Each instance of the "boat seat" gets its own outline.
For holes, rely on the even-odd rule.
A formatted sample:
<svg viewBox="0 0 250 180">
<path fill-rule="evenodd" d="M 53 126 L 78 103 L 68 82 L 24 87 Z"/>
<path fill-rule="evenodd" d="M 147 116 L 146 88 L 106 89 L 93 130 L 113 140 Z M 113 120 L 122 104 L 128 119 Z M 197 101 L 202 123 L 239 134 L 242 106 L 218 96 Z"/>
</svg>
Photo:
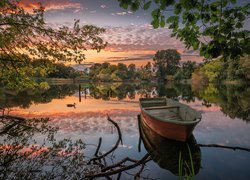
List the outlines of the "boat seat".
<svg viewBox="0 0 250 180">
<path fill-rule="evenodd" d="M 180 106 L 158 106 L 154 107 L 147 107 L 143 109 L 148 110 L 161 109 L 169 109 L 176 108 L 180 108 Z"/>
</svg>

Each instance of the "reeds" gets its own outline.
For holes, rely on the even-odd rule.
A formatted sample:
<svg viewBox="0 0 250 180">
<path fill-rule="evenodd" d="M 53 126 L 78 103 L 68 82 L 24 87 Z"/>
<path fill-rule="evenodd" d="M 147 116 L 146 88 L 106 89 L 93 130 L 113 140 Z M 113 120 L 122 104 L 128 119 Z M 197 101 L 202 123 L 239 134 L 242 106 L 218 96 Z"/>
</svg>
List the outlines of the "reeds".
<svg viewBox="0 0 250 180">
<path fill-rule="evenodd" d="M 182 151 L 180 149 L 179 156 L 179 162 L 178 166 L 179 172 L 178 170 L 179 179 L 194 179 L 195 173 L 193 159 L 192 154 L 190 148 L 188 144 L 186 144 L 188 151 L 188 153 L 190 161 L 186 160 L 184 155 L 182 155 Z"/>
</svg>

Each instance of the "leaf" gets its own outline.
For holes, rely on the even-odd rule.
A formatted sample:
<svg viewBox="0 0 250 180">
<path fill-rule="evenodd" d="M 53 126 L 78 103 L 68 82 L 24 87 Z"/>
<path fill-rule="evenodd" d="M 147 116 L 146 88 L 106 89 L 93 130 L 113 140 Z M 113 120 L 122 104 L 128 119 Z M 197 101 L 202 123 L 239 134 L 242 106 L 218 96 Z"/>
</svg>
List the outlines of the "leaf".
<svg viewBox="0 0 250 180">
<path fill-rule="evenodd" d="M 138 10 L 140 5 L 139 1 L 137 1 L 133 3 L 132 4 L 130 9 L 133 11 L 137 11 Z"/>
<path fill-rule="evenodd" d="M 165 26 L 165 17 L 163 16 L 161 16 L 160 26 L 163 27 Z"/>
<path fill-rule="evenodd" d="M 151 24 L 155 29 L 159 27 L 159 20 L 158 19 L 154 19 L 151 23 Z"/>
<path fill-rule="evenodd" d="M 182 7 L 180 3 L 179 3 L 175 5 L 174 13 L 178 15 L 181 13 L 182 9 Z"/>
<path fill-rule="evenodd" d="M 234 4 L 238 1 L 235 0 L 230 0 L 231 3 Z"/>
<path fill-rule="evenodd" d="M 165 5 L 168 6 L 172 5 L 176 2 L 173 0 L 165 0 Z"/>
<path fill-rule="evenodd" d="M 197 41 L 196 40 L 193 44 L 193 49 L 196 50 L 199 48 L 199 42 Z"/>
<path fill-rule="evenodd" d="M 160 9 L 154 9 L 151 13 L 152 17 L 154 18 L 158 18 L 159 17 Z"/>
<path fill-rule="evenodd" d="M 145 3 L 143 9 L 145 10 L 149 9 L 150 5 L 151 5 L 151 1 L 147 1 L 149 2 Z"/>
</svg>

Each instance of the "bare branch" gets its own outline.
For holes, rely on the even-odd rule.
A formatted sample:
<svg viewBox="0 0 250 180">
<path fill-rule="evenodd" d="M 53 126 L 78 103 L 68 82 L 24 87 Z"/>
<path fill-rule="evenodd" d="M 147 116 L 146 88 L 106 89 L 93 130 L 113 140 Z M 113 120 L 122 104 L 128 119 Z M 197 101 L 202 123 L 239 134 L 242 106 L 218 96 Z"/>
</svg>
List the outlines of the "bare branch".
<svg viewBox="0 0 250 180">
<path fill-rule="evenodd" d="M 122 136 L 120 128 L 116 122 L 114 122 L 108 115 L 108 119 L 107 120 L 111 122 L 117 129 L 118 133 L 118 138 L 116 142 L 116 143 L 113 148 L 112 148 L 108 151 L 100 156 L 98 156 L 94 158 L 93 158 L 87 163 L 89 164 L 93 161 L 95 161 L 101 159 L 105 157 L 109 154 L 111 153 L 117 149 L 120 142 L 122 143 Z"/>
</svg>

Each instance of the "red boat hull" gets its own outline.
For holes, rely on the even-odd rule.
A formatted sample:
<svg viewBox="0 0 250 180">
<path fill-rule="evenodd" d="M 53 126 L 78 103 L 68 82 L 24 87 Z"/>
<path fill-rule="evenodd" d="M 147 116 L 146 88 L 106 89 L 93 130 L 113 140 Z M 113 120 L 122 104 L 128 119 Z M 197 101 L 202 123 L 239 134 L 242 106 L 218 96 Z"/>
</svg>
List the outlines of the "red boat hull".
<svg viewBox="0 0 250 180">
<path fill-rule="evenodd" d="M 191 124 L 185 124 L 185 125 L 173 123 L 166 122 L 155 119 L 143 111 L 142 112 L 142 118 L 145 123 L 154 131 L 158 134 L 166 138 L 167 138 L 179 141 L 186 141 L 190 135 L 191 135 L 193 130 L 197 123 Z"/>
</svg>

